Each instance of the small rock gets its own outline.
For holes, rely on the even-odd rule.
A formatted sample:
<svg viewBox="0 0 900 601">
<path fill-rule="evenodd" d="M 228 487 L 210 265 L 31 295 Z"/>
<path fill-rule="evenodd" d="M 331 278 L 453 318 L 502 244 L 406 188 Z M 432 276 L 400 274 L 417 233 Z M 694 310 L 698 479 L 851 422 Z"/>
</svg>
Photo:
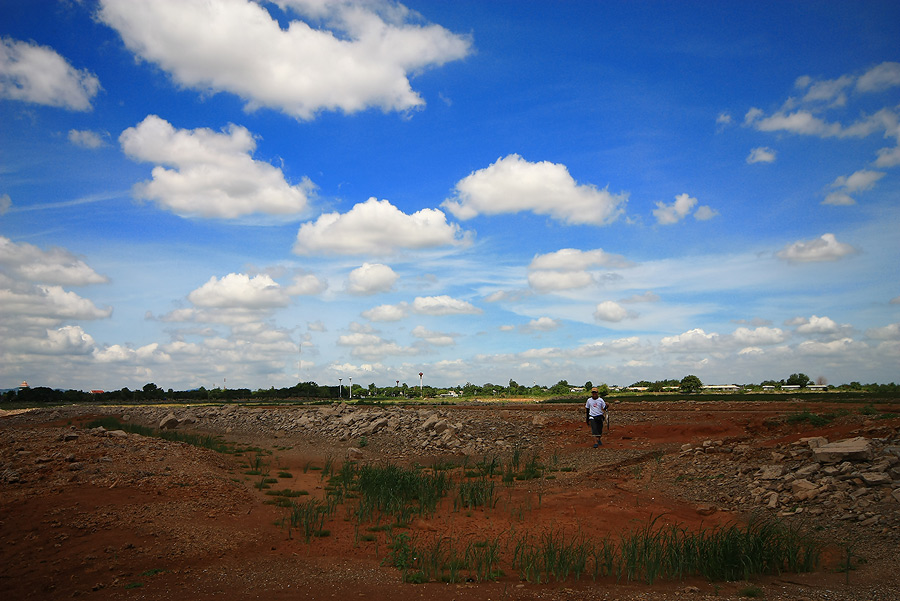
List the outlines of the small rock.
<svg viewBox="0 0 900 601">
<path fill-rule="evenodd" d="M 885 473 L 869 472 L 861 474 L 862 481 L 868 486 L 891 485 L 892 481 L 891 477 Z"/>
<path fill-rule="evenodd" d="M 697 507 L 696 511 L 699 515 L 704 516 L 708 516 L 713 514 L 718 510 L 714 505 L 705 504 Z"/>
<path fill-rule="evenodd" d="M 759 479 L 764 480 L 774 480 L 780 477 L 784 474 L 785 470 L 784 465 L 766 465 L 761 467 L 761 474 L 759 475 Z"/>
</svg>

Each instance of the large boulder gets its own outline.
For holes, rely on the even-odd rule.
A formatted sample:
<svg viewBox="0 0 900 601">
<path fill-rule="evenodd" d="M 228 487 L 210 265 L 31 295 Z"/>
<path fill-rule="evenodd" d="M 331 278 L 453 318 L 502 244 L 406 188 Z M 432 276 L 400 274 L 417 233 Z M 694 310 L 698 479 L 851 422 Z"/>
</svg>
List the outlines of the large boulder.
<svg viewBox="0 0 900 601">
<path fill-rule="evenodd" d="M 164 417 L 163 417 L 159 423 L 159 429 L 174 429 L 178 426 L 179 422 L 178 418 L 171 412 Z"/>
</svg>

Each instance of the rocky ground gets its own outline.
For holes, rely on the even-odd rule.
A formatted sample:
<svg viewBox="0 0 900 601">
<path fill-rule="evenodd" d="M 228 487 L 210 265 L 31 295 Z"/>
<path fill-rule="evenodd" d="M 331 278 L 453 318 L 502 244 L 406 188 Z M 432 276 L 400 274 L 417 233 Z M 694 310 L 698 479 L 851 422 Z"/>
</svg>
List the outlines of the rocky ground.
<svg viewBox="0 0 900 601">
<path fill-rule="evenodd" d="M 603 448 L 592 449 L 580 406 L 525 403 L 387 407 L 353 406 L 58 407 L 0 415 L 0 592 L 3 599 L 49 598 L 136 599 L 338 598 L 348 595 L 384 600 L 397 594 L 436 599 L 740 599 L 754 595 L 787 600 L 900 600 L 896 551 L 900 546 L 900 462 L 899 405 L 811 404 L 794 399 L 783 402 L 672 402 L 616 404 Z M 403 584 L 398 570 L 383 565 L 386 539 L 362 540 L 345 514 L 328 523 L 329 535 L 306 544 L 275 524 L 283 515 L 254 484 L 259 478 L 246 473 L 254 460 L 265 461 L 280 486 L 324 496 L 323 466 L 348 460 L 428 465 L 444 461 L 468 466 L 491 456 L 507 461 L 514 454 L 540 457 L 545 477 L 508 486 L 493 511 L 462 512 L 448 507 L 439 515 L 412 523 L 412 535 L 464 538 L 479 535 L 500 539 L 510 532 L 554 528 L 616 534 L 652 519 L 698 529 L 747 520 L 757 512 L 812 530 L 827 545 L 821 567 L 816 573 L 763 576 L 751 582 L 712 583 L 697 579 L 648 585 L 587 578 L 542 584 L 522 582 L 513 568 L 496 582 Z M 84 426 L 105 414 L 156 429 L 219 435 L 246 451 L 240 455 L 224 454 L 178 442 Z M 801 416 L 829 415 L 827 423 L 816 426 Z M 849 558 L 854 570 L 838 570 Z"/>
</svg>

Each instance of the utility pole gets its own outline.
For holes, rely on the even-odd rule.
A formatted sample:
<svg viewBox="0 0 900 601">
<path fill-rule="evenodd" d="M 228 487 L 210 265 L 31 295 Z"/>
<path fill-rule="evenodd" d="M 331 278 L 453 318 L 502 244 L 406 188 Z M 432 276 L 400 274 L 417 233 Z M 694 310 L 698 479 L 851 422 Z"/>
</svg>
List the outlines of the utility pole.
<svg viewBox="0 0 900 601">
<path fill-rule="evenodd" d="M 423 372 L 419 372 L 420 382 L 420 397 L 424 398 L 423 385 Z"/>
</svg>

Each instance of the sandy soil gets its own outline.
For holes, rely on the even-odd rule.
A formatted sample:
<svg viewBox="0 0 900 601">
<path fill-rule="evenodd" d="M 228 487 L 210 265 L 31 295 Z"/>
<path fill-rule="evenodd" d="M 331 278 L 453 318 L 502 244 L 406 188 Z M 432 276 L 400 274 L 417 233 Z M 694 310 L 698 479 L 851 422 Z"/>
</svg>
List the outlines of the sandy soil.
<svg viewBox="0 0 900 601">
<path fill-rule="evenodd" d="M 767 599 L 801 600 L 900 599 L 897 581 L 900 501 L 877 528 L 863 529 L 849 522 L 831 521 L 823 531 L 830 546 L 817 573 L 758 577 L 752 582 L 709 582 L 699 579 L 641 584 L 589 578 L 542 584 L 523 582 L 505 559 L 504 575 L 494 582 L 407 584 L 397 569 L 383 564 L 388 534 L 357 527 L 347 508 L 340 508 L 325 526 L 329 534 L 308 542 L 277 524 L 287 511 L 265 502 L 272 499 L 253 486 L 261 477 L 246 474 L 257 451 L 235 456 L 150 437 L 116 437 L 83 428 L 94 416 L 90 409 L 67 408 L 64 415 L 47 410 L 0 416 L 3 479 L 0 485 L 0 599 L 251 599 L 397 599 L 611 599 L 743 599 L 755 592 Z M 653 519 L 694 530 L 747 520 L 751 508 L 744 502 L 728 502 L 725 483 L 705 484 L 682 476 L 696 468 L 696 460 L 682 452 L 682 444 L 717 440 L 726 445 L 749 444 L 761 463 L 771 450 L 802 437 L 822 435 L 832 440 L 859 435 L 896 439 L 900 419 L 872 421 L 847 405 L 804 404 L 803 409 L 817 413 L 842 408 L 846 414 L 823 428 L 787 424 L 783 417 L 798 408 L 796 403 L 669 403 L 619 404 L 602 448 L 594 449 L 579 406 L 515 404 L 479 408 L 503 424 L 542 416 L 541 441 L 521 450 L 524 458 L 537 453 L 546 468 L 543 478 L 502 486 L 492 509 L 459 509 L 449 499 L 433 517 L 415 519 L 405 532 L 423 542 L 442 536 L 451 541 L 512 540 L 514 533 L 579 532 L 600 536 L 625 532 Z M 324 467 L 345 457 L 351 442 L 279 433 L 278 437 L 231 432 L 224 439 L 260 448 L 278 489 L 306 490 L 311 498 L 325 497 Z M 483 458 L 417 456 L 414 449 L 398 449 L 378 433 L 363 450 L 363 461 L 394 461 L 396 457 L 427 466 L 441 461 L 472 465 Z M 855 541 L 860 562 L 850 575 L 837 571 L 843 541 Z M 900 412 L 897 404 L 882 411 Z"/>
</svg>

